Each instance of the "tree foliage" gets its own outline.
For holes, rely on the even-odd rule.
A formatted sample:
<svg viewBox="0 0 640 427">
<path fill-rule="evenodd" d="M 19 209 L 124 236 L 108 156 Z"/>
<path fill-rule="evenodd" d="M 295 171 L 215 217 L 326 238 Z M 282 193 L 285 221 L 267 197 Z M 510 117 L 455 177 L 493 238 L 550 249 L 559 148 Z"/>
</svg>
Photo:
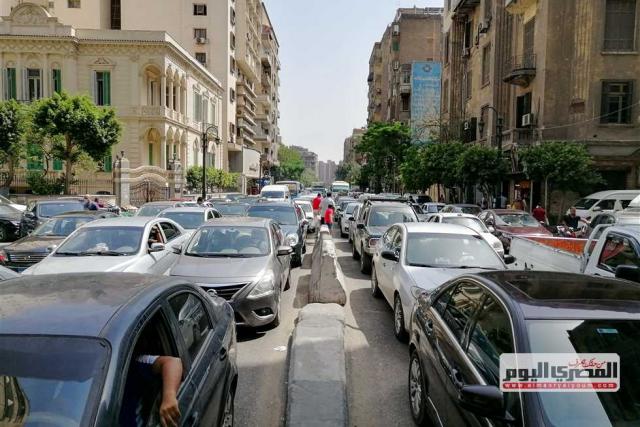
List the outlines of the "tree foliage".
<svg viewBox="0 0 640 427">
<path fill-rule="evenodd" d="M 465 184 L 470 186 L 477 185 L 487 198 L 493 193 L 492 189 L 498 181 L 502 179 L 507 171 L 507 164 L 503 156 L 499 155 L 497 149 L 478 144 L 474 144 L 467 147 L 458 159 L 456 164 L 458 171 L 458 175 Z"/>
<path fill-rule="evenodd" d="M 24 106 L 13 100 L 0 102 L 0 163 L 4 163 L 8 165 L 8 173 L 4 180 L 0 184 L 3 187 L 9 187 L 14 177 L 15 169 L 25 152 L 24 135 L 27 128 L 28 120 L 28 114 Z"/>
<path fill-rule="evenodd" d="M 293 149 L 286 146 L 280 146 L 278 150 L 278 157 L 279 165 L 272 167 L 271 173 L 276 181 L 287 180 L 300 181 L 300 180 L 305 169 L 304 163 L 300 153 Z"/>
<path fill-rule="evenodd" d="M 55 93 L 51 98 L 47 98 L 37 101 L 33 107 L 33 126 L 41 131 L 42 135 L 51 138 L 53 145 L 52 152 L 54 156 L 65 161 L 65 192 L 69 191 L 73 172 L 73 168 L 80 158 L 82 153 L 87 153 L 94 161 L 99 161 L 108 154 L 112 146 L 118 142 L 121 132 L 121 125 L 116 118 L 114 109 L 97 107 L 87 96 L 71 96 L 65 93 L 59 94 Z"/>
<path fill-rule="evenodd" d="M 335 172 L 335 176 L 336 180 L 338 180 L 347 181 L 352 165 L 351 163 L 340 163 L 336 168 Z"/>
<path fill-rule="evenodd" d="M 226 190 L 236 190 L 238 186 L 239 173 L 233 173 L 212 167 L 207 167 L 206 171 L 207 187 L 207 192 L 221 191 Z M 188 188 L 192 191 L 199 192 L 202 188 L 202 166 L 191 166 L 186 173 L 186 179 Z"/>
</svg>

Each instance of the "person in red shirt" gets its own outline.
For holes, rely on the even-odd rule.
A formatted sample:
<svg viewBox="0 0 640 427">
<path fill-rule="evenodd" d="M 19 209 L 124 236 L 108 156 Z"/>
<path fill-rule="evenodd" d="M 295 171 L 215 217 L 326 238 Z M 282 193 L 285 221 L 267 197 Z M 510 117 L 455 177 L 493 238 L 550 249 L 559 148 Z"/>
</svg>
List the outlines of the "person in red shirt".
<svg viewBox="0 0 640 427">
<path fill-rule="evenodd" d="M 547 223 L 546 212 L 544 208 L 542 208 L 539 204 L 533 209 L 532 214 L 535 219 L 546 224 Z"/>
<path fill-rule="evenodd" d="M 331 203 L 325 211 L 324 218 L 324 222 L 328 227 L 331 232 L 333 222 L 334 208 L 334 207 Z"/>
<path fill-rule="evenodd" d="M 312 200 L 312 206 L 314 217 L 314 222 L 316 223 L 315 225 L 319 226 L 320 206 L 322 201 L 322 197 L 321 193 L 318 193 L 316 197 Z"/>
</svg>

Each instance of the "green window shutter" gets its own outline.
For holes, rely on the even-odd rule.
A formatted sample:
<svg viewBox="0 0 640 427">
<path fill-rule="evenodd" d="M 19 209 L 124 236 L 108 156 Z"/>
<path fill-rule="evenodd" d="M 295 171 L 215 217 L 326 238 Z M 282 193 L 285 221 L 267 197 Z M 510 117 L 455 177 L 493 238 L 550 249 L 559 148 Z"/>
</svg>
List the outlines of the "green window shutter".
<svg viewBox="0 0 640 427">
<path fill-rule="evenodd" d="M 7 99 L 17 99 L 17 89 L 16 72 L 16 68 L 7 68 Z"/>
<path fill-rule="evenodd" d="M 63 161 L 60 159 L 54 159 L 53 162 L 53 170 L 56 171 L 62 171 L 63 169 Z"/>
<path fill-rule="evenodd" d="M 393 51 L 399 51 L 399 42 L 395 41 L 392 43 L 392 47 Z"/>
<path fill-rule="evenodd" d="M 148 146 L 148 160 L 149 165 L 153 165 L 153 144 L 149 143 Z"/>
<path fill-rule="evenodd" d="M 103 95 L 104 105 L 108 105 L 107 106 L 111 105 L 111 99 L 110 94 L 111 90 L 110 79 L 110 72 L 103 72 Z"/>
<path fill-rule="evenodd" d="M 52 73 L 53 91 L 56 93 L 61 93 L 62 89 L 61 76 L 61 70 L 59 69 L 54 69 L 53 68 Z"/>
<path fill-rule="evenodd" d="M 103 160 L 103 164 L 104 162 L 103 168 L 104 172 L 112 172 L 112 158 L 111 154 L 108 154 Z"/>
</svg>

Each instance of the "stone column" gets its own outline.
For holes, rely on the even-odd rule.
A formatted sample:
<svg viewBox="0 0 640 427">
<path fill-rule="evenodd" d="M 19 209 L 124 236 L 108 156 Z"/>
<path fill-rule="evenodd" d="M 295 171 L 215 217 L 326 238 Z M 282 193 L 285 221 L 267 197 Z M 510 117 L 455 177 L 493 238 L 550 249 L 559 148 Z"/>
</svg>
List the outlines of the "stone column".
<svg viewBox="0 0 640 427">
<path fill-rule="evenodd" d="M 23 87 L 23 77 L 24 73 L 23 64 L 23 54 L 20 54 L 18 57 L 16 69 L 16 96 L 18 100 L 22 100 L 26 98 L 23 92 L 24 88 Z"/>
<path fill-rule="evenodd" d="M 49 55 L 48 53 L 44 55 L 44 66 L 42 70 L 41 83 L 42 81 L 42 91 L 41 93 L 42 97 L 47 97 L 51 96 L 53 91 L 51 89 L 50 91 L 51 81 L 52 78 L 51 73 L 49 59 Z"/>
<path fill-rule="evenodd" d="M 172 79 L 169 83 L 169 105 L 168 103 L 167 107 L 172 110 L 174 109 L 174 100 L 173 95 L 174 83 Z"/>
<path fill-rule="evenodd" d="M 124 157 L 116 162 L 114 170 L 114 187 L 116 198 L 116 204 L 122 207 L 126 207 L 130 206 L 130 177 L 129 160 Z"/>
<path fill-rule="evenodd" d="M 160 101 L 160 105 L 164 107 L 166 107 L 166 93 L 167 89 L 166 82 L 166 76 L 164 73 L 161 77 L 161 81 L 160 85 L 161 85 Z"/>
<path fill-rule="evenodd" d="M 160 149 L 160 166 L 162 169 L 166 169 L 167 163 L 166 153 L 166 149 L 167 145 L 166 136 L 162 135 L 160 140 L 161 144 Z"/>
<path fill-rule="evenodd" d="M 176 88 L 176 89 L 175 110 L 179 113 L 181 113 L 181 87 L 179 82 L 178 85 Z"/>
</svg>

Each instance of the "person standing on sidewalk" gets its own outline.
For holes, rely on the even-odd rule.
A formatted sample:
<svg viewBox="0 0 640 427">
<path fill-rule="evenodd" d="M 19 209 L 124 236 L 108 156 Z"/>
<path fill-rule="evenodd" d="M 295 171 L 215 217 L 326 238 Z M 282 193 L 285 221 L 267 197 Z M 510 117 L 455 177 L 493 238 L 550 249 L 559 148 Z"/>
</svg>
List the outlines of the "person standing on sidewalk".
<svg viewBox="0 0 640 427">
<path fill-rule="evenodd" d="M 312 205 L 314 220 L 314 228 L 319 228 L 320 216 L 320 208 L 322 200 L 322 196 L 321 193 L 317 193 L 317 195 L 312 201 Z"/>
<path fill-rule="evenodd" d="M 334 205 L 330 204 L 325 211 L 324 216 L 324 222 L 327 227 L 328 227 L 330 232 L 331 232 L 332 228 L 334 213 Z"/>
<path fill-rule="evenodd" d="M 322 200 L 320 207 L 320 215 L 322 224 L 324 224 L 325 219 L 325 215 L 327 208 L 331 205 L 335 206 L 335 203 L 331 196 L 333 195 L 329 192 L 328 192 L 326 197 Z"/>
</svg>

